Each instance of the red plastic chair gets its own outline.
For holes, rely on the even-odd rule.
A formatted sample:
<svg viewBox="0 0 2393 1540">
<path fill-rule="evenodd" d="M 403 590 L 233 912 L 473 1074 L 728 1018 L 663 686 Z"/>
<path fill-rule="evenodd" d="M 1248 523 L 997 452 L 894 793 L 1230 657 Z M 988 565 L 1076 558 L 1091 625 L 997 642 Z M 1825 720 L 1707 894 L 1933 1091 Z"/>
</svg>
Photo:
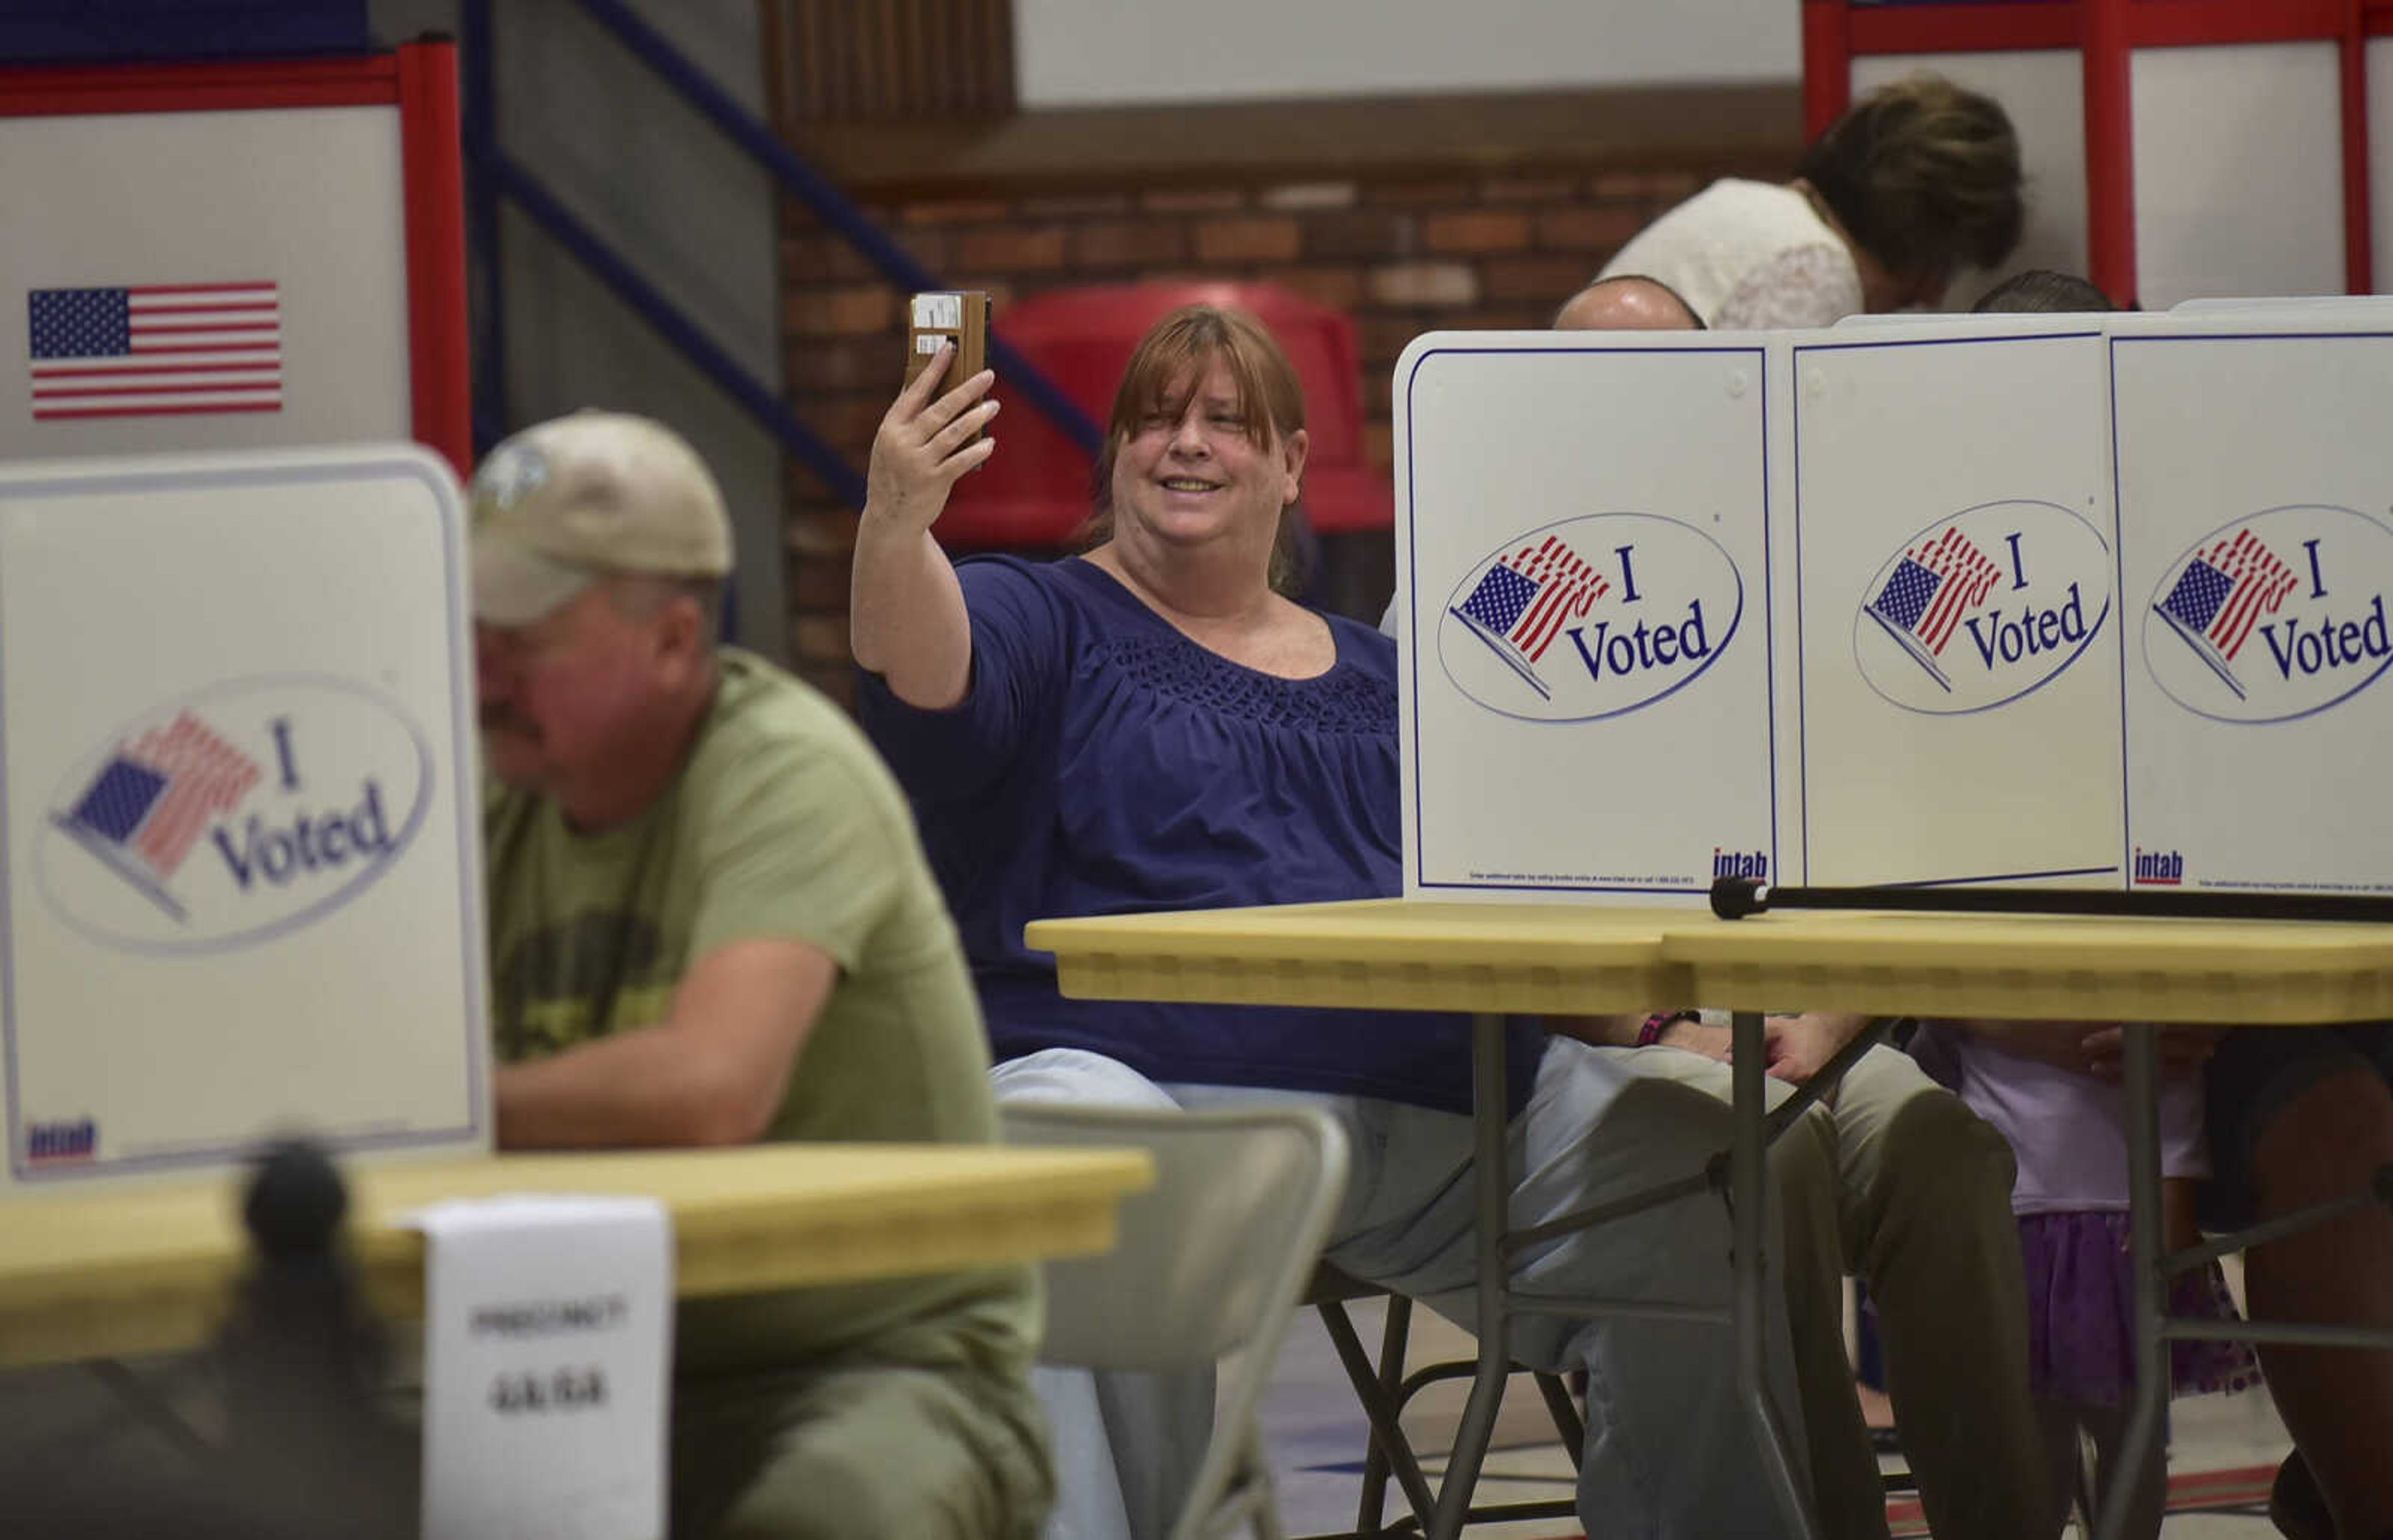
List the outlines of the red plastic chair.
<svg viewBox="0 0 2393 1540">
<path fill-rule="evenodd" d="M 1303 481 L 1304 507 L 1316 532 L 1391 529 L 1393 489 L 1386 474 L 1364 463 L 1362 442 L 1363 411 L 1353 324 L 1344 314 L 1275 285 L 1239 282 L 1146 282 L 1054 290 L 1013 304 L 993 320 L 995 329 L 1102 426 L 1135 344 L 1157 320 L 1184 304 L 1207 303 L 1242 309 L 1261 320 L 1285 349 L 1304 390 L 1311 449 Z M 1000 381 L 995 392 L 1006 404 L 995 422 L 999 449 L 987 463 L 959 484 L 935 529 L 944 544 L 960 549 L 1033 549 L 1064 546 L 1087 517 L 1091 503 L 1091 462 L 1066 437 Z"/>
</svg>

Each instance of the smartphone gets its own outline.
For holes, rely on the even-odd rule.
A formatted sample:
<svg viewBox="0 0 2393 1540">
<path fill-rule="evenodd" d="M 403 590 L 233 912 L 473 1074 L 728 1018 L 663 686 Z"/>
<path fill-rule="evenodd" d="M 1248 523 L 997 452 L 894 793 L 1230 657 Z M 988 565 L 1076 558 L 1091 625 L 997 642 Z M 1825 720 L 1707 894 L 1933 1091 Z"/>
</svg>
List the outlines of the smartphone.
<svg viewBox="0 0 2393 1540">
<path fill-rule="evenodd" d="M 986 368 L 989 295 L 982 291 L 921 293 L 910 297 L 905 377 L 909 385 L 922 372 L 943 344 L 954 344 L 955 349 L 935 398 Z"/>
</svg>

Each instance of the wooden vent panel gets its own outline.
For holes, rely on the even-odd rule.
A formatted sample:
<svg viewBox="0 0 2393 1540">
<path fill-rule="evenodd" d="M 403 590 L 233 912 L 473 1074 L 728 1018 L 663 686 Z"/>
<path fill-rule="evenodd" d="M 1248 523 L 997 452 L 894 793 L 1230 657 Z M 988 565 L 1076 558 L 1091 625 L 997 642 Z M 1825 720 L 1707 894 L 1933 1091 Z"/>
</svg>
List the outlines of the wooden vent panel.
<svg viewBox="0 0 2393 1540">
<path fill-rule="evenodd" d="M 776 117 L 785 125 L 1009 115 L 1016 110 L 1012 0 L 761 0 Z"/>
</svg>

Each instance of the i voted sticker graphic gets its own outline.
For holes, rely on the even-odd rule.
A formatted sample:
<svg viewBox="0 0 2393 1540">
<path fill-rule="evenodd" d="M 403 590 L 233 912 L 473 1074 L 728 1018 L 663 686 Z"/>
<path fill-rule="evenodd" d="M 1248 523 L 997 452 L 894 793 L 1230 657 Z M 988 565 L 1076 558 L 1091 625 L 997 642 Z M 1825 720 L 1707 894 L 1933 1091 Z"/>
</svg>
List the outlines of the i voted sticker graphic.
<svg viewBox="0 0 2393 1540">
<path fill-rule="evenodd" d="M 402 857 L 426 814 L 433 783 L 429 743 L 395 703 L 365 685 L 323 676 L 288 676 L 236 681 L 162 703 L 109 735 L 72 769 L 52 795 L 40 855 L 42 889 L 54 913 L 101 943 L 142 953 L 192 953 L 252 945 L 320 920 L 373 886 Z"/>
<path fill-rule="evenodd" d="M 1856 608 L 1852 645 L 1856 665 L 1873 690 L 1896 707 L 1927 714 L 1967 714 L 2009 703 L 2047 684 L 2073 665 L 2100 631 L 2111 611 L 2113 581 L 2111 548 L 2091 524 L 2064 507 L 2040 501 L 2016 500 L 1977 505 L 1936 521 L 1905 541 L 1866 581 Z"/>
<path fill-rule="evenodd" d="M 1670 696 L 1703 675 L 1729 647 L 1741 621 L 1745 583 L 1733 559 L 1711 536 L 1669 517 L 1647 513 L 1618 512 L 1578 516 L 1517 535 L 1473 566 L 1449 595 L 1437 627 L 1438 654 L 1446 676 L 1471 700 L 1504 715 L 1534 721 L 1581 722 L 1618 716 Z"/>
<path fill-rule="evenodd" d="M 2141 631 L 2141 648 L 2150 676 L 2166 695 L 2188 711 L 2217 721 L 2256 724 L 2298 720 L 2344 704 L 2378 681 L 2393 658 L 2385 595 L 2393 585 L 2393 529 L 2357 511 L 2338 506 L 2301 504 L 2267 509 L 2220 526 L 2171 560 L 2149 600 Z"/>
</svg>

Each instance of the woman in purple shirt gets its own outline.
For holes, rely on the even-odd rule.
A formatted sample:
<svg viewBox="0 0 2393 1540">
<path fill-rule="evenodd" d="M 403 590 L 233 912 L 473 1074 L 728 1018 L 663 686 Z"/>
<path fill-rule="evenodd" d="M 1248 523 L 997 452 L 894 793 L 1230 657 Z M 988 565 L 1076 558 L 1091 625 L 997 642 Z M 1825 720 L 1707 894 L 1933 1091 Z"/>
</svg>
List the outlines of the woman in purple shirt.
<svg viewBox="0 0 2393 1540">
<path fill-rule="evenodd" d="M 1401 872 L 1393 646 L 1374 631 L 1298 607 L 1271 583 L 1308 451 L 1301 389 L 1278 346 L 1249 317 L 1196 306 L 1165 318 L 1137 347 L 1117 398 L 1098 470 L 1093 548 L 1052 566 L 996 558 L 952 567 L 930 533 L 952 484 L 994 451 L 986 372 L 933 401 L 939 361 L 899 395 L 877 437 L 856 554 L 852 623 L 864 722 L 909 790 L 977 975 L 1005 1095 L 1195 1106 L 1300 1094 L 1342 1122 L 1354 1157 L 1350 1189 L 1327 1255 L 1340 1267 L 1470 1321 L 1472 1275 L 1468 1024 L 1449 1015 L 1075 1001 L 1058 994 L 1052 961 L 1021 944 L 1030 918 L 1396 895 Z M 1781 1533 L 1757 1448 L 1733 1395 L 1729 1334 L 1708 1325 L 1516 1316 L 1510 1347 L 1524 1364 L 1589 1369 L 1590 1412 L 1578 1504 L 1590 1527 L 1660 1536 Z M 1514 1224 L 1524 1225 L 1693 1169 L 1728 1142 L 1728 1110 L 1703 1094 L 1639 1074 L 1632 1052 L 1593 1049 L 1520 1023 L 1512 1035 Z M 1512 1286 L 1555 1299 L 1725 1299 L 1729 1233 L 1720 1207 L 1701 1197 L 1559 1240 L 1522 1256 Z M 1796 1375 L 1783 1311 L 1772 1322 L 1776 1399 L 1809 1426 L 1810 1471 L 1826 1533 L 1883 1535 L 1884 1509 L 1847 1377 Z M 1777 1160 L 1787 1202 L 1830 1201 L 1824 1146 L 1797 1138 Z M 1102 1431 L 1058 1411 L 1066 1506 Z M 1793 1296 L 1833 1306 L 1837 1262 L 1785 1256 Z M 1132 1498 L 1113 1527 L 1135 1534 L 1170 1520 Z M 1826 1310 L 1795 1329 L 1836 1333 Z"/>
</svg>

